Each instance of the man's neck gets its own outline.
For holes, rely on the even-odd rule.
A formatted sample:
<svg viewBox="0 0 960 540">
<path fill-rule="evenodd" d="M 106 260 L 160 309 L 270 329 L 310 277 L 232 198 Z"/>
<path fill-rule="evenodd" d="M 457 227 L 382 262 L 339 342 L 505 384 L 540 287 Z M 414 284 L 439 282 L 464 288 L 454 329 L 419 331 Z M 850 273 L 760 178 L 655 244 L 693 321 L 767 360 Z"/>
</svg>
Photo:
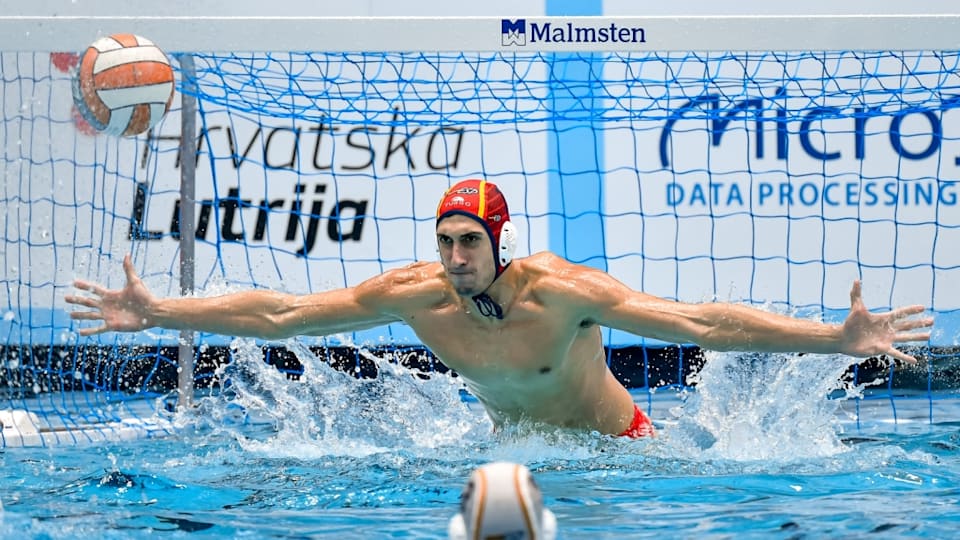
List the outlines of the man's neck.
<svg viewBox="0 0 960 540">
<path fill-rule="evenodd" d="M 468 311 L 476 310 L 478 314 L 484 318 L 494 320 L 502 320 L 505 316 L 505 307 L 509 301 L 512 294 L 513 289 L 503 272 L 482 292 L 464 299 L 467 306 L 471 304 L 473 309 L 468 309 Z"/>
</svg>

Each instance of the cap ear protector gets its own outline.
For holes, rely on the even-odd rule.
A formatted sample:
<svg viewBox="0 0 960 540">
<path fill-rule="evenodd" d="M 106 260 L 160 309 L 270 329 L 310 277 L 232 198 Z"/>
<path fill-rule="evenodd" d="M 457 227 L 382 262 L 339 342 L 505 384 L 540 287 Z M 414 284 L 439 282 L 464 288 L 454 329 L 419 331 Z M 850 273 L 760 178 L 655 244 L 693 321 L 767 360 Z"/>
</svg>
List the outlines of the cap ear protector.
<svg viewBox="0 0 960 540">
<path fill-rule="evenodd" d="M 500 233 L 499 244 L 497 252 L 499 264 L 501 268 L 505 267 L 513 260 L 517 245 L 517 232 L 516 228 L 511 221 L 506 221 L 502 226 Z"/>
</svg>

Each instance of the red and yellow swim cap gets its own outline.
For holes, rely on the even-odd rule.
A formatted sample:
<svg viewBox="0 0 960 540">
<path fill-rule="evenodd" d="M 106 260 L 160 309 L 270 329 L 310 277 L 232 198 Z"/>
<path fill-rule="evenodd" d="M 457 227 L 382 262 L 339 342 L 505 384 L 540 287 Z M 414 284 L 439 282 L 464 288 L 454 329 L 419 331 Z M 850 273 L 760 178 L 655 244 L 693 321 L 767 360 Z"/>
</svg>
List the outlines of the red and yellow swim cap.
<svg viewBox="0 0 960 540">
<path fill-rule="evenodd" d="M 497 267 L 496 275 L 499 276 L 512 260 L 516 247 L 516 231 L 510 220 L 506 199 L 494 183 L 479 179 L 470 179 L 456 183 L 445 192 L 437 208 L 437 225 L 445 218 L 454 215 L 463 215 L 476 220 L 484 226 L 491 240 L 494 252 L 494 257 Z"/>
</svg>

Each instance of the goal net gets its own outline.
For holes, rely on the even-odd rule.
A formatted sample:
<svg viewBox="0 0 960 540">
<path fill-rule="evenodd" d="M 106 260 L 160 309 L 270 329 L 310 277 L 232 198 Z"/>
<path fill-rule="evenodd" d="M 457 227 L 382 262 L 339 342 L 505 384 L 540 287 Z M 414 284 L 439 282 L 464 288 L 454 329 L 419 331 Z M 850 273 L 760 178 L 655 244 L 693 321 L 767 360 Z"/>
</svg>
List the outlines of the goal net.
<svg viewBox="0 0 960 540">
<path fill-rule="evenodd" d="M 196 240 L 193 264 L 198 295 L 260 286 L 301 294 L 356 284 L 385 270 L 419 260 L 436 260 L 435 205 L 444 189 L 460 179 L 482 177 L 498 183 L 509 201 L 522 255 L 549 249 L 572 261 L 604 269 L 634 289 L 681 301 L 731 301 L 841 321 L 853 279 L 863 279 L 866 304 L 879 310 L 920 302 L 938 319 L 931 345 L 912 351 L 929 360 L 920 371 L 899 375 L 913 391 L 955 387 L 947 366 L 960 329 L 960 211 L 960 52 L 934 45 L 891 50 L 848 44 L 845 48 L 747 47 L 735 38 L 695 39 L 695 51 L 658 42 L 678 21 L 601 18 L 324 21 L 319 34 L 387 35 L 399 28 L 433 28 L 448 44 L 336 53 L 334 47 L 247 50 L 199 44 L 183 20 L 149 26 L 177 69 L 178 97 L 163 122 L 145 135 L 125 139 L 95 134 L 73 107 L 70 89 L 78 51 L 99 35 L 81 24 L 70 33 L 72 47 L 2 47 L 2 248 L 0 410 L 4 411 L 3 445 L 97 440 L 122 429 L 134 436 L 166 428 L 143 420 L 176 388 L 179 335 L 162 331 L 80 338 L 63 299 L 78 277 L 118 287 L 124 282 L 120 261 L 129 252 L 139 272 L 158 295 L 180 295 L 180 241 L 185 234 Z M 697 354 L 693 348 L 605 330 L 604 339 L 618 375 L 636 389 L 682 384 Z M 356 371 L 367 369 L 355 347 L 419 352 L 419 342 L 407 327 L 395 326 L 307 341 Z M 195 378 L 201 386 L 218 362 L 229 361 L 230 336 L 197 335 Z M 181 222 L 183 173 L 195 185 L 195 222 Z M 196 131 L 182 134 L 182 95 L 197 101 Z M 268 343 L 268 360 L 296 372 L 296 362 Z M 850 24 L 882 33 L 898 21 L 854 21 Z M 183 147 L 195 151 L 195 170 L 182 171 Z M 419 367 L 435 365 L 428 355 L 415 354 Z"/>
</svg>

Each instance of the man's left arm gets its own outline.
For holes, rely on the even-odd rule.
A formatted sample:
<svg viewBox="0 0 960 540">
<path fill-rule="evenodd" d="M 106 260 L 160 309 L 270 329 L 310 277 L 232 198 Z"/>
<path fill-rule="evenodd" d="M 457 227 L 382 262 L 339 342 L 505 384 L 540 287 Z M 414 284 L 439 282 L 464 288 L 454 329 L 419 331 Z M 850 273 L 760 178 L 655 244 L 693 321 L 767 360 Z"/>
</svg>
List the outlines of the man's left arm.
<svg viewBox="0 0 960 540">
<path fill-rule="evenodd" d="M 579 302 L 592 319 L 603 325 L 647 337 L 675 343 L 694 343 L 707 349 L 776 352 L 842 353 L 858 357 L 865 357 L 884 354 L 907 362 L 915 362 L 915 358 L 896 348 L 895 343 L 927 342 L 931 332 L 922 330 L 933 325 L 933 318 L 912 318 L 925 310 L 921 305 L 907 306 L 883 313 L 870 313 L 862 301 L 860 282 L 854 282 L 851 292 L 851 310 L 843 324 L 831 324 L 772 313 L 745 305 L 726 303 L 691 304 L 671 301 L 632 290 L 607 274 L 586 268 L 581 275 L 577 295 L 570 300 Z"/>
</svg>

